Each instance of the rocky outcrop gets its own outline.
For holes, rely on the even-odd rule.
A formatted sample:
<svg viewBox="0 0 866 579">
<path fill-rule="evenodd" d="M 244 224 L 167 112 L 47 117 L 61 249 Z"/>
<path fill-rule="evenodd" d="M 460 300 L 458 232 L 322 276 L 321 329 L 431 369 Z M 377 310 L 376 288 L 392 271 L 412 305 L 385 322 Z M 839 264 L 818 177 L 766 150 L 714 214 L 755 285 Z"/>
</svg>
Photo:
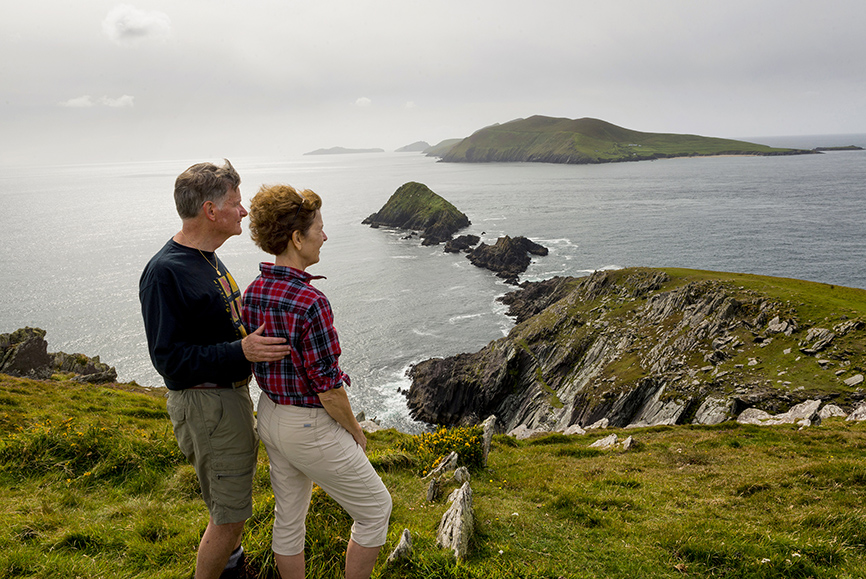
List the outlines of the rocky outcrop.
<svg viewBox="0 0 866 579">
<path fill-rule="evenodd" d="M 98 356 L 91 358 L 82 354 L 48 353 L 45 338 L 46 333 L 43 329 L 26 327 L 11 333 L 0 335 L 0 373 L 36 379 L 46 379 L 57 373 L 66 373 L 74 375 L 75 380 L 94 383 L 113 382 L 117 379 L 116 370 L 100 361 Z"/>
<path fill-rule="evenodd" d="M 444 251 L 448 253 L 458 253 L 462 251 L 467 252 L 480 243 L 480 237 L 476 235 L 462 235 L 450 240 L 446 242 Z"/>
<path fill-rule="evenodd" d="M 528 431 L 564 431 L 573 424 L 587 429 L 603 421 L 611 427 L 646 426 L 664 424 L 714 424 L 735 418 L 748 408 L 756 408 L 774 416 L 810 399 L 851 409 L 865 397 L 854 382 L 865 362 L 866 338 L 863 322 L 839 313 L 838 319 L 814 324 L 799 313 L 797 299 L 782 300 L 762 291 L 760 282 L 749 287 L 703 272 L 679 273 L 676 279 L 659 270 L 636 268 L 624 270 L 597 272 L 586 278 L 558 278 L 535 284 L 526 284 L 504 298 L 518 322 L 508 336 L 495 341 L 477 353 L 424 361 L 410 368 L 411 385 L 406 401 L 414 418 L 434 424 L 475 424 L 491 414 L 498 416 L 504 433 L 521 426 Z M 831 289 L 816 283 L 807 295 L 814 296 Z"/>
<path fill-rule="evenodd" d="M 505 236 L 498 239 L 494 246 L 482 243 L 469 253 L 468 258 L 473 265 L 494 271 L 498 277 L 504 278 L 507 283 L 516 285 L 519 274 L 523 273 L 532 261 L 530 255 L 547 256 L 548 249 L 522 236 L 514 237 Z"/>
<path fill-rule="evenodd" d="M 399 188 L 379 211 L 366 218 L 362 223 L 377 227 L 381 226 L 420 231 L 423 245 L 434 245 L 450 240 L 455 232 L 471 224 L 468 217 L 450 203 L 423 184 L 410 181 Z"/>
</svg>

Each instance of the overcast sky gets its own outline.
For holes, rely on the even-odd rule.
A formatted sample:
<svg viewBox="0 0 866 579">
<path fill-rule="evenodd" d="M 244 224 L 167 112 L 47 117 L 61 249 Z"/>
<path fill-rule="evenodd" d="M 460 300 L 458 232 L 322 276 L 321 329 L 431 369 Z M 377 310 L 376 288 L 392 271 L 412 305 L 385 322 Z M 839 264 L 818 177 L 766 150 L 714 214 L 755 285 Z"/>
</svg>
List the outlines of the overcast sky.
<svg viewBox="0 0 866 579">
<path fill-rule="evenodd" d="M 731 0 L 713 2 L 698 0 L 257 0 L 133 0 L 129 3 L 97 0 L 0 0 L 0 164 L 19 164 L 267 156 L 284 157 L 333 146 L 394 149 L 421 139 L 433 144 L 447 138 L 465 137 L 483 126 L 537 114 L 570 118 L 595 117 L 639 131 L 685 133 L 734 138 L 779 135 L 866 133 L 866 0 Z"/>
</svg>

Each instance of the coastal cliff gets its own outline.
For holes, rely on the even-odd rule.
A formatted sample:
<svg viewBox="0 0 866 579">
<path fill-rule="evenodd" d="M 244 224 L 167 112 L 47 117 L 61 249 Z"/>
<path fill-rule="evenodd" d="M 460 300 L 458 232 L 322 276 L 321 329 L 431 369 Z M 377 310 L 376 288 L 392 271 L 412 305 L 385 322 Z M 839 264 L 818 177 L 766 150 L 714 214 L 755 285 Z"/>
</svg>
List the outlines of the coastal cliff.
<svg viewBox="0 0 866 579">
<path fill-rule="evenodd" d="M 816 151 L 778 148 L 742 141 L 685 134 L 649 133 L 631 130 L 597 119 L 589 118 L 571 119 L 534 116 L 484 128 L 454 145 L 441 150 L 441 160 L 445 162 L 534 162 L 580 164 L 649 160 L 677 157 L 721 155 L 785 155 L 816 154 Z"/>
<path fill-rule="evenodd" d="M 518 322 L 508 336 L 495 341 L 477 353 L 424 361 L 410 369 L 412 384 L 407 394 L 409 410 L 416 419 L 437 424 L 475 423 L 494 413 L 507 431 L 521 425 L 531 429 L 562 430 L 575 424 L 584 427 L 603 421 L 617 427 L 669 424 L 714 424 L 734 418 L 747 407 L 778 413 L 806 400 L 817 399 L 851 409 L 865 397 L 862 389 L 866 342 L 866 291 L 777 278 L 685 270 L 636 268 L 597 272 L 586 278 L 557 278 L 524 286 L 502 298 Z"/>
<path fill-rule="evenodd" d="M 433 245 L 450 240 L 455 232 L 471 224 L 467 216 L 461 212 L 449 202 L 435 193 L 422 183 L 408 182 L 397 189 L 382 208 L 361 222 L 376 227 L 385 226 L 420 231 L 424 245 Z"/>
</svg>

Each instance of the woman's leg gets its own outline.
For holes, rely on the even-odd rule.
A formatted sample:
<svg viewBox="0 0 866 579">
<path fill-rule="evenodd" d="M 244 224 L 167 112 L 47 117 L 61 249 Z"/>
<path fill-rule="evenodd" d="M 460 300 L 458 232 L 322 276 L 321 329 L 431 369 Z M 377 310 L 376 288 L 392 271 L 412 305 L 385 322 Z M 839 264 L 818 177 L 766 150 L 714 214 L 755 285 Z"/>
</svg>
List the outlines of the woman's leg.
<svg viewBox="0 0 866 579">
<path fill-rule="evenodd" d="M 305 563 L 304 552 L 299 553 L 301 554 L 290 556 L 275 554 L 275 558 L 281 579 L 304 579 L 305 575 Z"/>
<path fill-rule="evenodd" d="M 258 420 L 259 436 L 265 445 L 269 458 L 271 483 L 275 501 L 275 514 L 272 546 L 277 564 L 283 579 L 304 578 L 304 556 L 305 520 L 310 504 L 313 482 L 293 464 L 294 460 L 307 453 L 297 446 L 309 429 L 305 427 L 304 412 L 290 407 L 277 406 L 266 396 L 262 396 L 259 403 Z"/>
<path fill-rule="evenodd" d="M 369 578 L 382 545 L 386 542 L 388 526 L 392 505 L 390 494 L 360 447 L 346 430 L 330 417 L 324 414 L 316 432 L 323 458 L 314 464 L 308 464 L 303 467 L 306 475 L 320 486 L 324 491 L 344 508 L 354 521 L 346 555 L 346 579 L 365 579 Z"/>
<path fill-rule="evenodd" d="M 381 547 L 363 547 L 359 545 L 351 538 L 348 544 L 346 555 L 346 564 L 345 579 L 369 579 L 376 562 Z"/>
</svg>

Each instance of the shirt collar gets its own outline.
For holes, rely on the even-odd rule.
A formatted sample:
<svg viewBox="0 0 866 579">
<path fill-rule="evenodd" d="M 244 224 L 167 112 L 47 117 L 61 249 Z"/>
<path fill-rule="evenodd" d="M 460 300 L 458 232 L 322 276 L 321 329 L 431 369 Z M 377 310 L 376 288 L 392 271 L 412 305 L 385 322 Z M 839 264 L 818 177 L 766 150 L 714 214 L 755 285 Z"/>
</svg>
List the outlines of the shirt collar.
<svg viewBox="0 0 866 579">
<path fill-rule="evenodd" d="M 260 265 L 260 270 L 264 276 L 280 279 L 289 279 L 296 278 L 306 283 L 307 282 L 318 279 L 326 279 L 325 276 L 320 276 L 312 275 L 304 271 L 288 266 L 279 266 L 272 263 L 262 262 Z"/>
</svg>

